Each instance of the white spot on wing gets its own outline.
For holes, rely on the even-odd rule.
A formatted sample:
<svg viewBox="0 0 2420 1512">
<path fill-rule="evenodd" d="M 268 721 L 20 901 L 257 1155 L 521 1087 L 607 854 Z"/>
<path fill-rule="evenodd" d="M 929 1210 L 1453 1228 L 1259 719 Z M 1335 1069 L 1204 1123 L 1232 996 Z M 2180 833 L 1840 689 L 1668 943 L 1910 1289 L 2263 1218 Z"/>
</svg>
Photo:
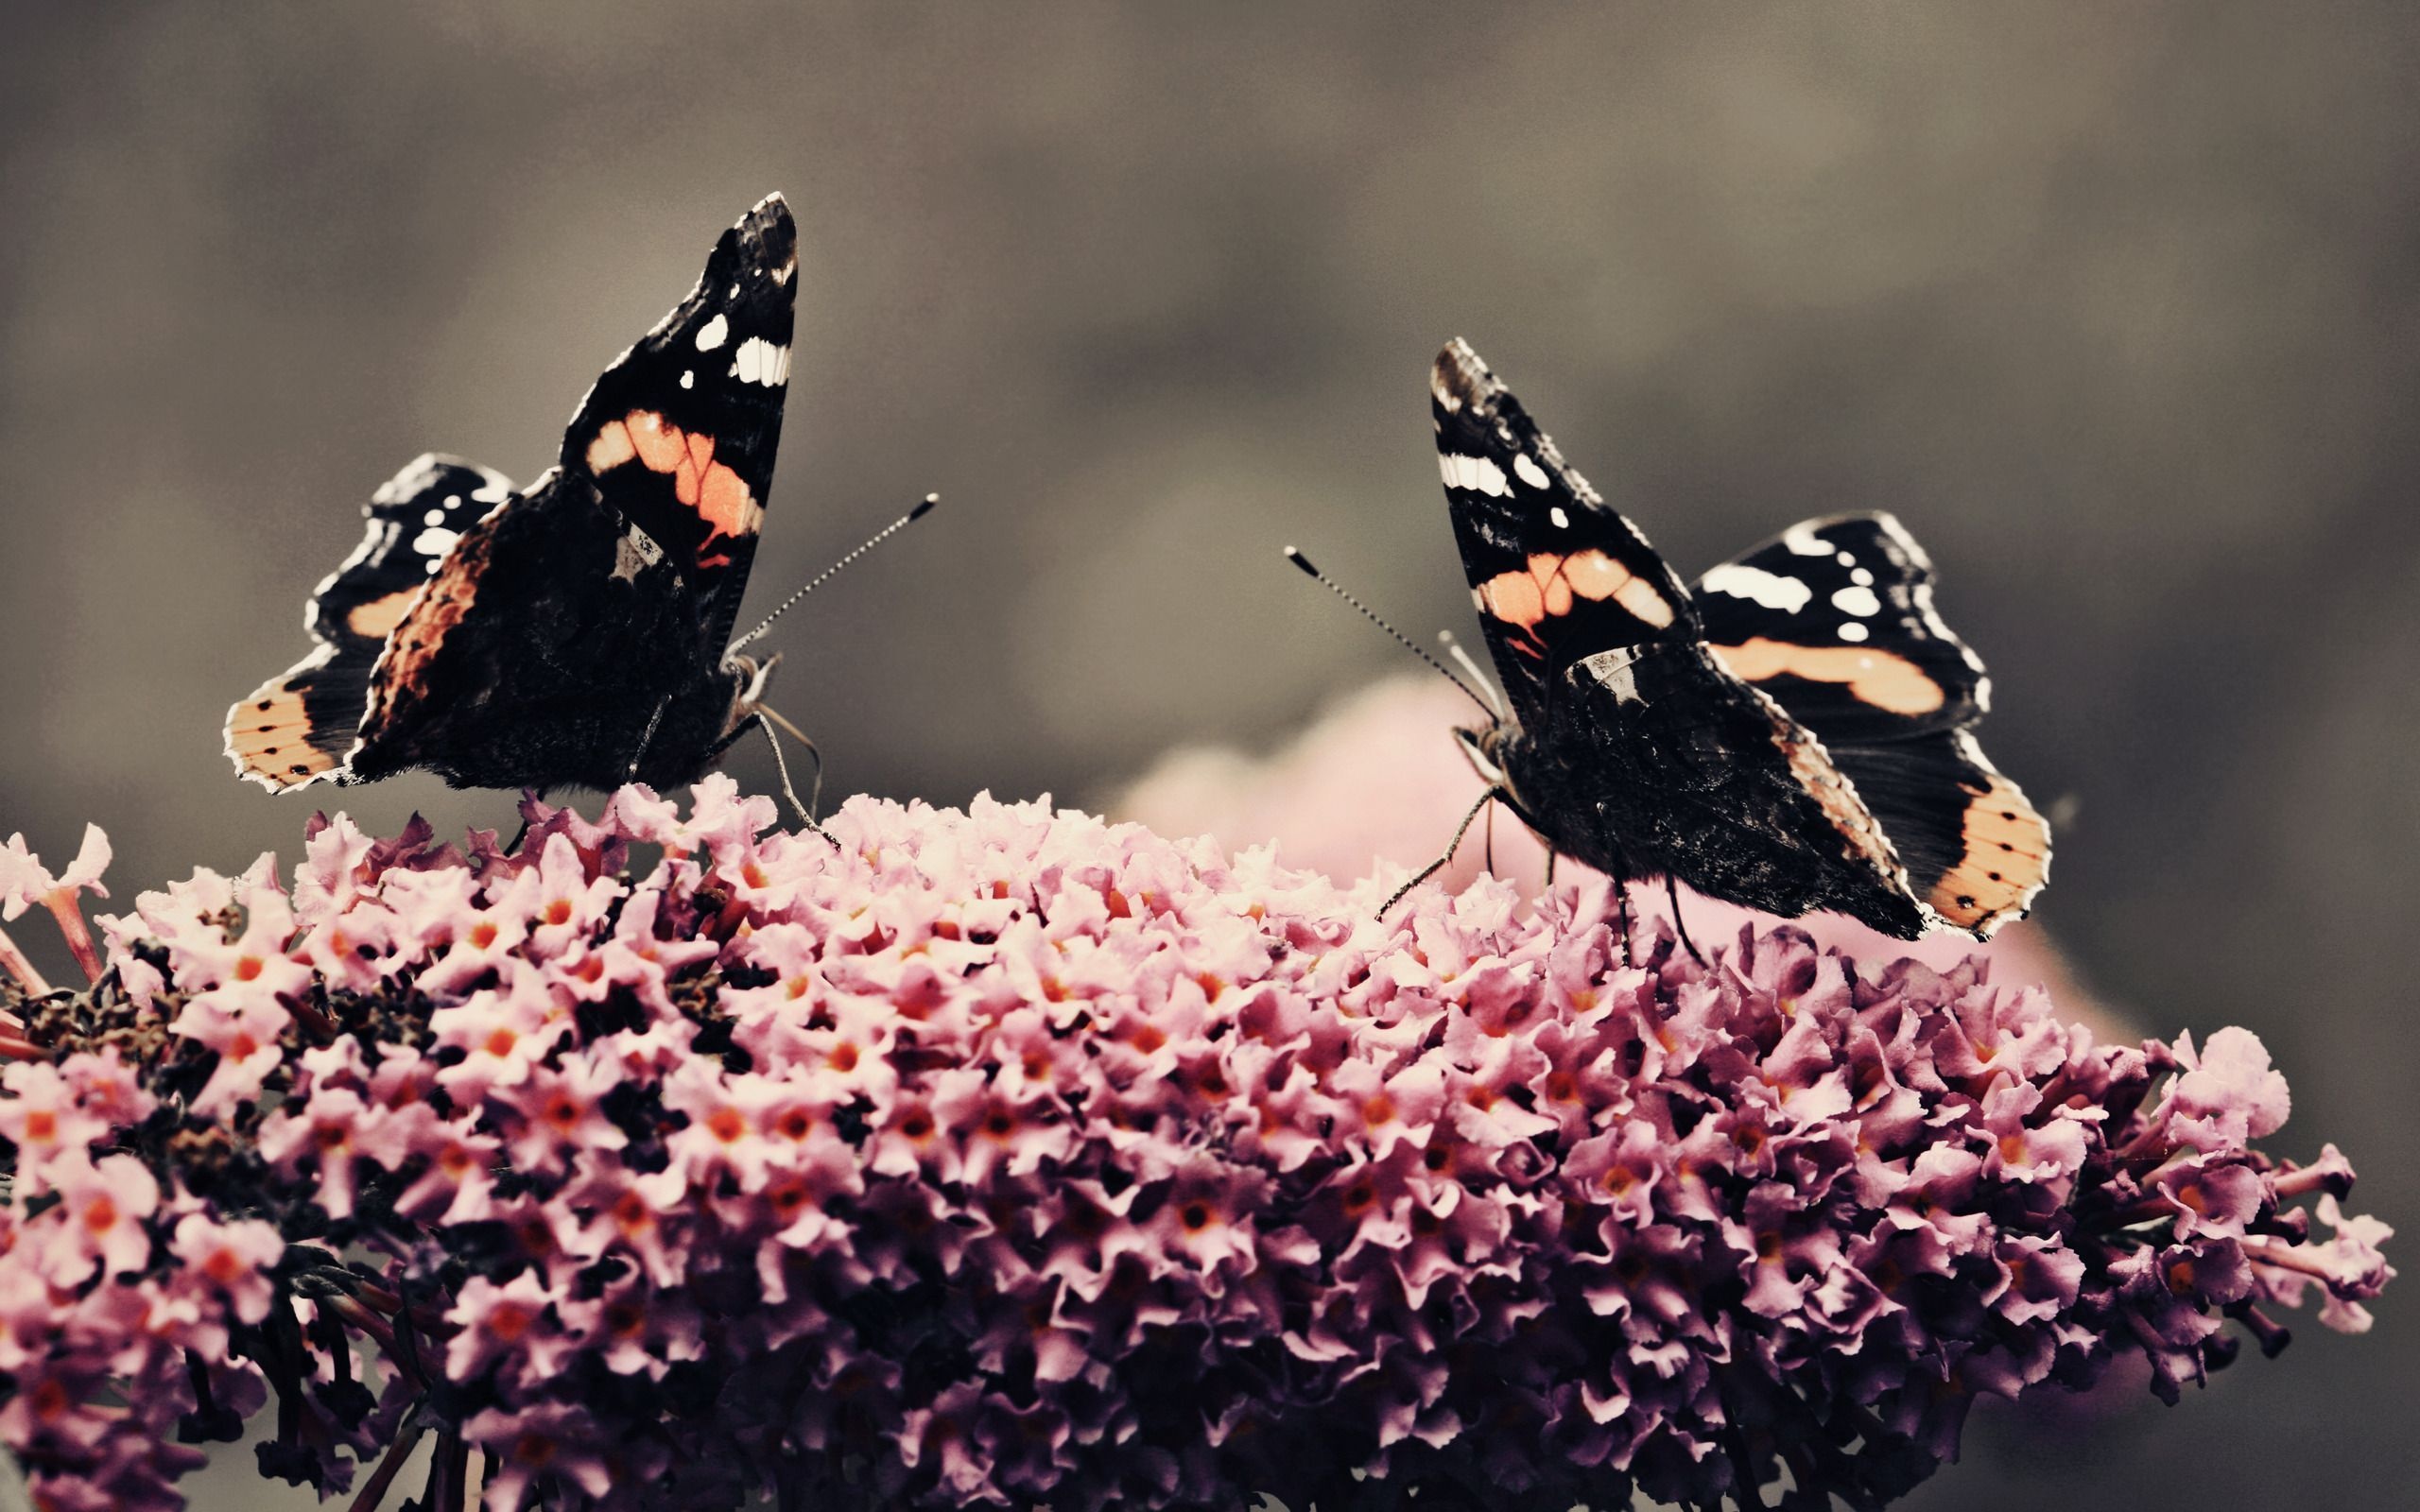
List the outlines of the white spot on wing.
<svg viewBox="0 0 2420 1512">
<path fill-rule="evenodd" d="M 661 559 L 662 551 L 648 535 L 636 526 L 631 526 L 617 541 L 615 565 L 610 576 L 619 579 L 633 580 L 640 571 Z"/>
<path fill-rule="evenodd" d="M 1543 490 L 1550 488 L 1550 479 L 1545 471 L 1527 454 L 1522 454 L 1515 458 L 1513 470 L 1516 475 L 1532 488 Z"/>
<path fill-rule="evenodd" d="M 1555 527 L 1561 529 L 1569 529 L 1569 519 L 1564 510 L 1559 507 L 1550 507 L 1549 513 L 1550 521 Z"/>
<path fill-rule="evenodd" d="M 786 383 L 789 370 L 789 349 L 785 346 L 776 346 L 759 337 L 751 336 L 743 342 L 735 354 L 731 375 L 743 382 L 777 387 Z"/>
<path fill-rule="evenodd" d="M 1845 613 L 1859 617 L 1872 616 L 1879 611 L 1880 602 L 1872 590 L 1862 586 L 1853 586 L 1836 591 L 1831 596 L 1832 605 Z"/>
<path fill-rule="evenodd" d="M 1496 496 L 1510 495 L 1511 485 L 1502 471 L 1492 459 L 1450 454 L 1440 454 L 1441 473 L 1447 486 Z"/>
<path fill-rule="evenodd" d="M 1835 559 L 1838 565 L 1844 567 L 1853 567 L 1857 561 L 1853 554 L 1846 551 L 1838 552 Z"/>
<path fill-rule="evenodd" d="M 1805 581 L 1746 565 L 1732 563 L 1719 566 L 1704 575 L 1701 586 L 1706 590 L 1754 601 L 1765 608 L 1796 614 L 1813 596 L 1813 589 Z"/>
<path fill-rule="evenodd" d="M 424 526 L 441 526 L 446 519 L 443 508 L 431 508 L 424 513 Z"/>
<path fill-rule="evenodd" d="M 1785 532 L 1782 538 L 1783 544 L 1794 555 L 1806 556 L 1824 556 L 1833 550 L 1810 524 L 1801 524 Z"/>
<path fill-rule="evenodd" d="M 429 558 L 428 570 L 433 573 L 438 559 L 449 552 L 459 539 L 459 532 L 444 528 L 433 526 L 424 529 L 412 541 L 414 551 Z"/>
<path fill-rule="evenodd" d="M 1869 631 L 1867 626 L 1856 621 L 1849 621 L 1841 624 L 1838 628 L 1838 635 L 1843 641 L 1855 643 L 1864 642 L 1868 637 Z"/>
<path fill-rule="evenodd" d="M 443 507 L 449 510 L 458 508 L 463 501 L 460 495 L 457 494 L 448 496 L 444 501 Z"/>
<path fill-rule="evenodd" d="M 1852 582 L 1859 586 L 1871 586 L 1875 579 L 1872 572 L 1861 567 L 1854 570 L 1851 574 Z"/>
<path fill-rule="evenodd" d="M 796 273 L 797 261 L 793 258 L 772 271 L 771 279 L 778 285 L 786 285 Z"/>
<path fill-rule="evenodd" d="M 717 314 L 706 325 L 700 330 L 695 339 L 697 349 L 701 352 L 710 352 L 721 346 L 728 336 L 728 322 L 721 314 Z"/>
</svg>

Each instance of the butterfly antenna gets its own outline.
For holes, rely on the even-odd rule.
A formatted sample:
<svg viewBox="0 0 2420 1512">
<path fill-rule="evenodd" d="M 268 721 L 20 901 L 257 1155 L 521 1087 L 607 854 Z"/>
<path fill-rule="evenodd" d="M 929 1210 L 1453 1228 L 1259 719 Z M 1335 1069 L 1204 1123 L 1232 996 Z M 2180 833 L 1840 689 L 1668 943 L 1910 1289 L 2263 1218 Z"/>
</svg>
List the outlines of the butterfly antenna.
<svg viewBox="0 0 2420 1512">
<path fill-rule="evenodd" d="M 1495 687 L 1450 630 L 1440 630 L 1439 639 L 1446 647 L 1451 658 L 1467 675 L 1484 696 L 1499 720 L 1506 716 L 1503 702 Z"/>
<path fill-rule="evenodd" d="M 927 513 L 940 503 L 938 494 L 928 494 L 911 509 L 847 554 L 794 593 L 754 627 L 732 643 L 726 649 L 727 657 L 765 635 L 774 621 L 794 605 L 849 565 L 892 535 Z"/>
<path fill-rule="evenodd" d="M 1322 573 L 1293 546 L 1288 545 L 1283 550 L 1285 557 L 1305 574 L 1322 585 L 1405 648 L 1461 690 L 1484 711 L 1496 713 L 1484 699 L 1450 669 L 1379 616 L 1355 596 Z"/>
</svg>

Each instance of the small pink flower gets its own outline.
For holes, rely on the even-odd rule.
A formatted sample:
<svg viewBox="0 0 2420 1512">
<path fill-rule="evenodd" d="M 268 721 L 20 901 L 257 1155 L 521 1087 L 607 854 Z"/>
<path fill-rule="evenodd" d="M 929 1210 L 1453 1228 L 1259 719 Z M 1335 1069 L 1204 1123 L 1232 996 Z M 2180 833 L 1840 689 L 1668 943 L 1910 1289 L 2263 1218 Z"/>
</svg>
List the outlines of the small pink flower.
<svg viewBox="0 0 2420 1512">
<path fill-rule="evenodd" d="M 508 1512 L 520 1504 L 525 1490 L 539 1478 L 561 1477 L 592 1497 L 603 1497 L 614 1484 L 596 1428 L 584 1412 L 563 1404 L 542 1404 L 510 1412 L 493 1408 L 474 1416 L 463 1425 L 464 1437 L 490 1450 L 492 1467 L 486 1479 L 484 1501 L 491 1512 Z"/>
<path fill-rule="evenodd" d="M 31 906 L 51 906 L 53 900 L 90 891 L 104 899 L 110 895 L 99 880 L 112 860 L 112 847 L 99 826 L 88 823 L 78 856 L 56 877 L 42 868 L 38 859 L 28 851 L 23 833 L 12 834 L 0 848 L 0 921 L 13 921 Z"/>
<path fill-rule="evenodd" d="M 144 1269 L 151 1259 L 152 1242 L 146 1221 L 159 1209 L 159 1183 L 138 1160 L 124 1155 L 106 1155 L 96 1161 L 78 1149 L 60 1156 L 50 1165 L 50 1188 L 60 1196 L 54 1221 L 42 1226 L 41 1269 L 53 1285 L 77 1286 L 97 1271 L 105 1278 Z"/>
<path fill-rule="evenodd" d="M 109 1121 L 87 1110 L 78 1088 L 68 1075 L 45 1063 L 11 1065 L 0 1072 L 0 1087 L 8 1094 L 0 1099 L 0 1134 L 17 1148 L 16 1180 L 30 1194 L 45 1190 L 50 1186 L 49 1168 L 65 1151 L 82 1155 L 88 1146 L 110 1131 Z"/>
<path fill-rule="evenodd" d="M 258 1324 L 268 1315 L 275 1293 L 268 1272 L 285 1249 L 273 1226 L 255 1220 L 217 1221 L 198 1211 L 179 1219 L 171 1246 L 182 1268 L 178 1277 L 182 1284 L 208 1288 L 223 1296 L 235 1317 L 246 1324 Z"/>
</svg>

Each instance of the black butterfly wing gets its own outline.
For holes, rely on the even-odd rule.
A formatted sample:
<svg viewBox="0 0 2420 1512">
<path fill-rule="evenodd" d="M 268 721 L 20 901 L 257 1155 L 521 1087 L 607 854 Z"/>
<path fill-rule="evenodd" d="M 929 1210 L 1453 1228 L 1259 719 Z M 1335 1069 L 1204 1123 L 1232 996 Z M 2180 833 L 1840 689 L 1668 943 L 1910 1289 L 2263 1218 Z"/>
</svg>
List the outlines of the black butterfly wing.
<svg viewBox="0 0 2420 1512">
<path fill-rule="evenodd" d="M 788 369 L 796 253 L 795 227 L 778 195 L 760 203 L 717 239 L 698 286 L 596 380 L 563 438 L 562 464 L 458 532 L 426 538 L 438 555 L 412 563 L 424 587 L 389 604 L 397 612 L 357 625 L 359 640 L 332 642 L 304 667 L 253 696 L 308 730 L 302 780 L 368 781 L 418 765 L 434 768 L 458 786 L 614 785 L 635 770 L 648 782 L 686 781 L 702 768 L 726 718 L 736 675 L 724 666 L 723 645 L 751 563 L 773 463 Z M 353 715 L 321 729 L 304 699 L 316 690 L 333 698 L 340 683 Z M 292 754 L 281 746 L 247 765 L 248 771 Z M 337 625 L 352 610 L 334 602 L 321 615 Z"/>
<path fill-rule="evenodd" d="M 2051 846 L 2048 825 L 2016 783 L 1994 767 L 1967 730 L 1945 730 L 1867 746 L 1831 745 L 1828 755 L 1881 825 L 1907 866 L 1910 889 L 1944 922 L 1987 939 L 2004 923 L 2024 917 L 2047 881 Z"/>
<path fill-rule="evenodd" d="M 772 478 L 791 361 L 797 263 L 797 230 L 782 196 L 769 196 L 719 237 L 696 289 L 603 372 L 583 401 L 564 437 L 560 464 L 566 474 L 591 480 L 604 502 L 660 545 L 698 602 L 708 666 L 718 662 L 746 585 Z"/>
<path fill-rule="evenodd" d="M 369 706 L 347 761 L 347 779 L 369 782 L 412 767 L 433 768 L 456 786 L 610 788 L 630 778 L 643 754 L 693 759 L 728 711 L 730 676 L 699 664 L 697 606 L 670 559 L 648 535 L 607 506 L 589 478 L 554 470 L 464 534 L 391 634 L 371 675 Z M 695 770 L 664 771 L 660 763 L 643 774 L 647 781 L 689 780 Z"/>
<path fill-rule="evenodd" d="M 752 559 L 775 458 L 788 377 L 797 265 L 796 228 L 781 196 L 768 197 L 719 236 L 693 290 L 596 379 L 564 435 L 560 466 L 461 543 L 395 633 L 375 671 L 354 772 L 364 779 L 419 765 L 434 767 L 458 785 L 611 785 L 634 773 L 648 782 L 686 781 L 701 770 L 726 718 L 735 676 L 724 664 L 724 646 Z"/>
<path fill-rule="evenodd" d="M 368 707 L 371 674 L 393 628 L 401 622 L 465 530 L 512 496 L 512 484 L 499 473 L 457 457 L 429 454 L 416 459 L 378 490 L 366 507 L 367 531 L 358 548 L 314 591 L 305 622 L 316 646 L 308 657 L 230 709 L 224 746 L 241 776 L 277 792 L 340 776 Z"/>
<path fill-rule="evenodd" d="M 1792 718 L 1820 736 L 1831 763 L 1851 782 L 1906 865 L 1910 890 L 1944 921 L 1986 938 L 2009 919 L 2021 918 L 2046 881 L 2050 848 L 2047 823 L 2013 782 L 1994 768 L 1969 731 L 1988 709 L 1990 689 L 1980 660 L 1944 622 L 1933 605 L 1931 566 L 1921 546 L 1887 513 L 1814 519 L 1700 578 L 1695 596 L 1710 648 L 1732 674 L 1767 694 Z"/>
<path fill-rule="evenodd" d="M 1701 577 L 1693 593 L 1705 637 L 1732 673 L 1761 688 L 1828 742 L 1862 744 L 1973 726 L 1988 709 L 1989 684 L 1980 661 L 1948 627 L 1934 608 L 1932 566 L 1920 546 L 1891 515 L 1876 513 L 1813 519 Z"/>
<path fill-rule="evenodd" d="M 1657 643 L 1595 653 L 1568 668 L 1553 723 L 1512 747 L 1515 790 L 1555 848 L 1608 873 L 1631 878 L 1673 875 L 1702 893 L 1788 918 L 1821 909 L 1844 912 L 1895 936 L 1916 937 L 1931 920 L 1910 888 L 1908 871 L 1877 818 L 1814 736 L 1771 699 L 1729 675 L 1702 644 Z"/>
<path fill-rule="evenodd" d="M 1469 347 L 1457 339 L 1441 352 L 1432 369 L 1432 408 L 1441 465 L 1453 527 L 1495 666 L 1523 723 L 1534 729 L 1546 724 L 1565 667 L 1600 650 L 1658 641 L 1694 642 L 1700 635 L 1688 593 L 1642 535 L 1567 464 L 1521 406 Z"/>
</svg>

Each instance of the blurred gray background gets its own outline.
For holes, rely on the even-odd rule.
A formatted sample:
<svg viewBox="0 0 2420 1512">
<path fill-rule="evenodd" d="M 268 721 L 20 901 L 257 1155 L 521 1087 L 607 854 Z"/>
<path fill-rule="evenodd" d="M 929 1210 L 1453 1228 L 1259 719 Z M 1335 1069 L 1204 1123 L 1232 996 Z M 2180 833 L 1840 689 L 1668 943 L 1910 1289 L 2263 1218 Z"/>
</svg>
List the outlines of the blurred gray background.
<svg viewBox="0 0 2420 1512">
<path fill-rule="evenodd" d="M 1530 402 L 1570 456 L 1688 573 L 1817 510 L 1891 507 L 1932 548 L 1947 613 L 1994 665 L 1990 749 L 2040 800 L 2075 800 L 2042 915 L 2095 984 L 2162 1033 L 2243 1022 L 2267 1039 L 2298 1094 L 2285 1150 L 2340 1142 L 2366 1174 L 2358 1207 L 2415 1224 L 2411 943 L 2420 823 L 2420 21 L 2409 7 L 1268 8 L 16 4 L 0 79 L 0 824 L 63 862 L 88 817 L 115 838 L 117 894 L 298 843 L 313 803 L 338 799 L 369 823 L 510 824 L 509 796 L 451 794 L 427 778 L 280 801 L 235 781 L 218 747 L 227 704 L 303 652 L 303 595 L 353 546 L 367 492 L 423 448 L 456 450 L 527 480 L 595 372 L 686 289 L 717 231 L 769 188 L 787 192 L 803 224 L 801 327 L 782 465 L 751 604 L 765 607 L 928 489 L 945 509 L 785 619 L 780 705 L 823 739 L 838 792 L 1096 796 L 1180 742 L 1268 746 L 1400 656 L 1277 560 L 1291 540 L 1419 636 L 1470 618 L 1433 469 L 1423 379 L 1440 340 L 1465 335 Z M 1913 1500 L 1921 1507 L 2408 1506 L 2420 1502 L 2414 1301 L 2391 1290 L 2365 1340 L 2306 1328 L 2281 1361 L 2248 1360 L 2175 1411 L 1978 1415 L 1967 1459 Z M 215 1505 L 265 1504 L 222 1480 Z M 770 781 L 752 743 L 735 770 Z"/>
</svg>

